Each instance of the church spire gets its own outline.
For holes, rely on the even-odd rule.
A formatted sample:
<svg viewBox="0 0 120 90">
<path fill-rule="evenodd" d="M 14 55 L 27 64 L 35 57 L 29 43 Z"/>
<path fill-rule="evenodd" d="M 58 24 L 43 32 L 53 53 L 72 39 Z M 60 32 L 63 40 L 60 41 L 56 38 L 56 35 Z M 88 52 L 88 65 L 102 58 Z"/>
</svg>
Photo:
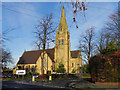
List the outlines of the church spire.
<svg viewBox="0 0 120 90">
<path fill-rule="evenodd" d="M 63 6 L 61 16 L 61 18 L 59 26 L 59 30 L 67 30 L 67 27 L 69 26 L 67 26 L 65 14 L 64 5 Z"/>
</svg>

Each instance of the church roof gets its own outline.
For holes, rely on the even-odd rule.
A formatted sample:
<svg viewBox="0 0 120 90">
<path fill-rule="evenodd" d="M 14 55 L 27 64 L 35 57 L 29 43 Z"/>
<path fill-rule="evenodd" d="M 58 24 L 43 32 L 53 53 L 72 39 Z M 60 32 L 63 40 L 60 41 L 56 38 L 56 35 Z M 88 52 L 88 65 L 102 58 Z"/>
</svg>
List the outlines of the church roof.
<svg viewBox="0 0 120 90">
<path fill-rule="evenodd" d="M 71 51 L 71 57 L 73 58 L 77 58 L 80 52 L 80 50 L 74 50 L 76 51 Z"/>
<path fill-rule="evenodd" d="M 33 51 L 25 51 L 21 57 L 20 58 L 17 64 L 36 64 L 36 62 L 43 51 L 44 50 L 35 50 Z M 54 62 L 54 48 L 52 49 L 47 49 L 45 50 L 46 52 L 53 62 Z"/>
</svg>

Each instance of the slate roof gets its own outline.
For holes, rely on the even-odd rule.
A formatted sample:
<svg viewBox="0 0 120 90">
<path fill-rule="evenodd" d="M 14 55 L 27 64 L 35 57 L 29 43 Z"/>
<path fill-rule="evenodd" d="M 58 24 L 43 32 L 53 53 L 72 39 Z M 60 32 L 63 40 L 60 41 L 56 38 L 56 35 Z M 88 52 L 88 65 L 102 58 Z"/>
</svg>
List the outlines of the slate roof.
<svg viewBox="0 0 120 90">
<path fill-rule="evenodd" d="M 17 64 L 36 64 L 36 62 L 43 51 L 44 50 L 35 50 L 33 51 L 25 51 L 21 57 L 20 58 Z M 47 49 L 45 50 L 50 58 L 51 58 L 51 59 L 54 63 L 54 50 L 55 52 L 54 48 L 52 49 Z"/>
<path fill-rule="evenodd" d="M 77 58 L 79 54 L 80 50 L 74 50 L 76 51 L 71 51 L 71 57 L 73 58 Z"/>
<path fill-rule="evenodd" d="M 25 51 L 21 57 L 20 58 L 17 64 L 36 64 L 36 62 L 43 51 L 44 50 L 34 50 L 32 51 Z M 54 48 L 52 49 L 47 49 L 45 50 L 48 55 L 52 61 L 53 63 L 54 61 L 54 55 L 55 49 Z M 77 58 L 80 51 L 81 50 L 74 50 L 76 51 L 71 51 L 71 57 L 73 58 Z"/>
</svg>

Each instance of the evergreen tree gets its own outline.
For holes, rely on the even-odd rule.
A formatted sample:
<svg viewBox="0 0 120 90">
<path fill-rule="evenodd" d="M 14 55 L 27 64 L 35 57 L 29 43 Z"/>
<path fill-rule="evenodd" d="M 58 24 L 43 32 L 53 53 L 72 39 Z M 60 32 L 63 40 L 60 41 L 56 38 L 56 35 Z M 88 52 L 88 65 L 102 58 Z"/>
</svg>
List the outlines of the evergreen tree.
<svg viewBox="0 0 120 90">
<path fill-rule="evenodd" d="M 59 64 L 59 66 L 56 71 L 58 73 L 65 73 L 66 70 L 65 69 L 63 64 Z"/>
<path fill-rule="evenodd" d="M 113 42 L 115 41 L 113 41 L 109 42 L 109 43 L 105 49 L 101 49 L 100 52 L 102 54 L 110 54 L 115 52 L 116 51 L 120 51 L 120 46 L 119 48 L 120 44 L 120 43 L 117 42 L 119 41 Z"/>
</svg>

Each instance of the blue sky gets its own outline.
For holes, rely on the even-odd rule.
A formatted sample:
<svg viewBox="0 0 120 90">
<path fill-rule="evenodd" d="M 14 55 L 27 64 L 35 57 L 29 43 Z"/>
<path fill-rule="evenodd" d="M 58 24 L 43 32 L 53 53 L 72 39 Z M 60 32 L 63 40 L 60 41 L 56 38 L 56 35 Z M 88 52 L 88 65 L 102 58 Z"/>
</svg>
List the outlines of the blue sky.
<svg viewBox="0 0 120 90">
<path fill-rule="evenodd" d="M 57 26 L 59 25 L 62 7 L 63 4 L 61 4 L 58 2 L 3 2 L 2 5 L 2 31 L 5 31 L 10 29 L 15 28 L 15 29 L 7 34 L 7 37 L 10 39 L 5 44 L 8 49 L 12 52 L 12 54 L 15 64 L 16 64 L 19 59 L 19 57 L 23 54 L 24 50 L 30 51 L 28 50 L 34 50 L 35 48 L 33 44 L 34 38 L 35 40 L 34 35 L 33 33 L 35 29 L 35 25 L 37 25 L 40 18 L 45 16 L 47 14 L 52 13 L 53 15 L 53 19 L 55 23 L 54 25 Z M 71 49 L 72 50 L 77 50 L 78 48 L 80 36 L 85 30 L 92 26 L 94 26 L 96 27 L 96 31 L 97 33 L 101 30 L 104 25 L 104 23 L 108 21 L 108 16 L 116 11 L 118 7 L 118 3 L 108 2 L 86 2 L 86 7 L 89 9 L 84 12 L 83 11 L 79 12 L 76 14 L 77 20 L 77 25 L 80 27 L 78 28 L 75 27 L 75 23 L 72 22 L 73 17 L 74 17 L 73 13 L 73 9 L 70 3 L 64 3 L 65 9 L 66 18 L 68 26 L 68 30 L 70 31 Z M 52 45 L 51 43 L 51 48 L 54 47 L 53 43 Z M 84 13 L 85 15 L 87 17 L 84 17 Z"/>
</svg>

